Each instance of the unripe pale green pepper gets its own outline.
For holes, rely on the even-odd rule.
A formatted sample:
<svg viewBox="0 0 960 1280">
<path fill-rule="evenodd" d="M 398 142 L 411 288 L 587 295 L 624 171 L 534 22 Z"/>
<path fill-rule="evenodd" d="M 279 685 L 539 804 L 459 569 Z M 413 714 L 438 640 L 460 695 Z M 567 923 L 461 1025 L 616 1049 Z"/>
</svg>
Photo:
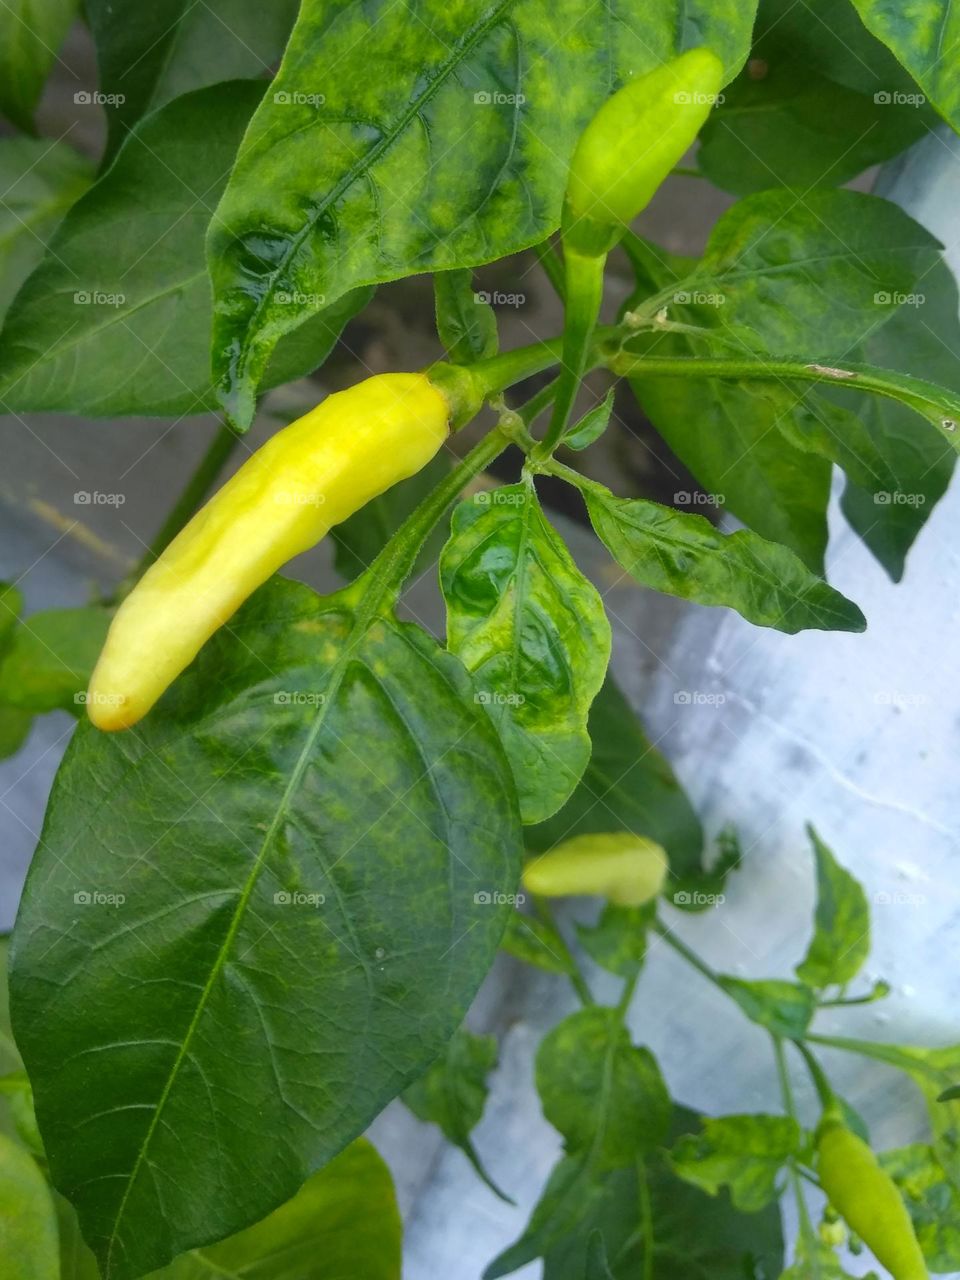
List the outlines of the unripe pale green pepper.
<svg viewBox="0 0 960 1280">
<path fill-rule="evenodd" d="M 707 48 L 695 48 L 633 79 L 604 103 L 582 134 L 571 161 L 564 214 L 564 240 L 567 247 L 586 256 L 603 255 L 618 242 L 626 226 L 646 207 L 664 180 L 693 143 L 717 99 L 725 73 L 720 59 Z"/>
<path fill-rule="evenodd" d="M 625 832 L 573 837 L 527 864 L 523 872 L 523 885 L 531 893 L 547 897 L 574 895 L 598 895 L 619 906 L 638 906 L 656 897 L 662 888 L 668 869 L 667 857 L 663 849 L 653 841 Z"/>
<path fill-rule="evenodd" d="M 88 691 L 86 708 L 93 723 L 103 730 L 120 730 L 136 723 L 197 654 L 204 643 L 268 577 L 293 557 L 312 547 L 334 526 L 398 482 L 418 472 L 440 450 L 450 431 L 451 403 L 446 394 L 424 373 L 381 374 L 325 399 L 319 406 L 275 435 L 250 458 L 179 533 L 124 600 L 113 621 Z"/>
<path fill-rule="evenodd" d="M 928 1272 L 907 1208 L 896 1185 L 880 1165 L 870 1147 L 844 1124 L 838 1115 L 827 1112 L 817 1131 L 817 1170 L 821 1185 L 831 1205 L 896 1280 L 928 1280 Z"/>
</svg>

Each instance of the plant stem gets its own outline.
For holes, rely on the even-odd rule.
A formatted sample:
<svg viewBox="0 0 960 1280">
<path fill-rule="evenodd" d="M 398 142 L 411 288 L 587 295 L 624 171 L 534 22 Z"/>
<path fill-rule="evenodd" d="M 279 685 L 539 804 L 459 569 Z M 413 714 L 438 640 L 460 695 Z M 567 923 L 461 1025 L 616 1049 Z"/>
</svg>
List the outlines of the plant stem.
<svg viewBox="0 0 960 1280">
<path fill-rule="evenodd" d="M 651 926 L 667 944 L 671 947 L 702 975 L 719 988 L 724 990 L 720 975 L 714 970 L 684 943 L 671 932 L 659 919 L 655 919 Z"/>
<path fill-rule="evenodd" d="M 162 553 L 195 513 L 209 492 L 221 470 L 239 442 L 240 438 L 237 433 L 225 424 L 221 424 L 217 432 L 157 534 L 117 594 L 121 596 L 150 566 Z"/>
<path fill-rule="evenodd" d="M 558 363 L 562 356 L 563 339 L 560 337 L 515 349 L 469 366 L 469 371 L 484 399 L 503 391 L 513 385 Z"/>
<path fill-rule="evenodd" d="M 645 1163 L 642 1157 L 638 1156 L 636 1161 L 638 1182 L 640 1221 L 644 1250 L 642 1280 L 652 1280 L 654 1263 L 654 1229 L 653 1210 Z"/>
<path fill-rule="evenodd" d="M 564 259 L 566 288 L 565 311 L 565 326 L 562 351 L 563 363 L 553 415 L 549 428 L 534 452 L 535 459 L 542 459 L 551 455 L 563 436 L 588 360 L 602 300 L 606 255 L 584 256 L 567 248 Z"/>
<path fill-rule="evenodd" d="M 533 248 L 544 271 L 561 301 L 565 300 L 566 290 L 563 264 L 549 240 L 545 240 Z"/>
<path fill-rule="evenodd" d="M 592 1006 L 595 1001 L 574 954 L 558 926 L 553 912 L 546 900 L 534 895 L 533 902 L 535 913 L 556 937 L 563 949 L 563 957 L 568 963 L 568 976 L 584 1006 Z"/>
<path fill-rule="evenodd" d="M 808 1253 L 811 1258 L 815 1256 L 817 1241 L 799 1174 L 792 1159 L 788 1167 L 797 1207 L 801 1233 Z M 771 1032 L 771 1037 L 784 1106 L 787 1115 L 799 1126 L 799 1120 L 788 1072 L 782 1039 Z"/>
<path fill-rule="evenodd" d="M 818 1094 L 821 1104 L 825 1110 L 837 1105 L 836 1099 L 822 1068 L 806 1044 L 799 1040 L 793 1040 L 794 1045 L 803 1057 L 809 1070 Z"/>
</svg>

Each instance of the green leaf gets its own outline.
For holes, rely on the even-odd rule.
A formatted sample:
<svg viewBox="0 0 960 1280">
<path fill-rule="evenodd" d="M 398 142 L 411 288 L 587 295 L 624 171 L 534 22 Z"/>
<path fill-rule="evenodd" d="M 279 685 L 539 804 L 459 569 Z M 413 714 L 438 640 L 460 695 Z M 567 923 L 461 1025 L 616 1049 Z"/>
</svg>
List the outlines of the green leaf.
<svg viewBox="0 0 960 1280">
<path fill-rule="evenodd" d="M 430 1064 L 457 1027 L 496 953 L 519 876 L 520 830 L 507 761 L 461 667 L 415 627 L 350 612 L 347 596 L 324 600 L 300 585 L 274 578 L 212 640 L 134 733 L 103 734 L 82 723 L 58 774 L 18 918 L 11 981 L 13 1022 L 31 1080 L 54 1183 L 73 1203 L 108 1280 L 124 1280 L 166 1263 L 178 1252 L 246 1227 L 283 1202 Z M 65 1058 L 96 1060 L 96 1072 L 62 1071 Z"/>
<path fill-rule="evenodd" d="M 609 1268 L 602 1234 L 597 1231 L 592 1233 L 589 1239 L 587 1249 L 586 1268 L 584 1274 L 584 1280 L 615 1280 Z"/>
<path fill-rule="evenodd" d="M 779 1197 L 778 1178 L 787 1160 L 799 1150 L 801 1135 L 797 1124 L 792 1118 L 757 1114 L 704 1118 L 700 1134 L 683 1136 L 670 1153 L 671 1163 L 678 1176 L 715 1196 L 722 1187 L 728 1187 L 734 1207 L 743 1212 L 758 1212 Z"/>
<path fill-rule="evenodd" d="M 93 170 L 89 161 L 65 144 L 23 137 L 0 139 L 0 188 L 4 192 L 0 204 L 0 319 L 22 283 L 42 258 L 44 249 L 66 212 L 86 190 L 93 178 Z M 0 25 L 5 10 L 0 7 Z"/>
<path fill-rule="evenodd" d="M 242 1275 L 247 1280 L 334 1280 L 353 1275 L 368 1280 L 400 1280 L 402 1226 L 389 1170 L 373 1146 L 363 1138 L 351 1144 L 326 1167 L 308 1179 L 296 1196 L 256 1225 L 217 1244 L 197 1250 L 151 1276 L 149 1280 L 211 1280 Z"/>
<path fill-rule="evenodd" d="M 837 862 L 832 852 L 821 840 L 811 825 L 807 828 L 816 855 L 818 895 L 815 916 L 815 931 L 805 958 L 794 970 L 800 981 L 817 990 L 834 985 L 844 986 L 855 977 L 868 957 L 870 949 L 870 915 L 865 893 L 859 882 Z"/>
<path fill-rule="evenodd" d="M 0 1256 L 4 1261 L 4 1280 L 57 1280 L 59 1274 L 57 1226 L 53 1202 L 47 1185 L 34 1159 L 11 1139 L 0 1132 Z"/>
<path fill-rule="evenodd" d="M 960 1186 L 947 1172 L 933 1147 L 925 1144 L 915 1144 L 885 1152 L 878 1157 L 883 1168 L 893 1179 L 904 1198 L 928 1267 L 933 1273 L 960 1271 Z"/>
<path fill-rule="evenodd" d="M 564 1136 L 567 1154 L 588 1153 L 592 1169 L 602 1171 L 629 1165 L 641 1154 L 656 1149 L 665 1138 L 671 1119 L 671 1100 L 656 1061 L 648 1049 L 633 1046 L 617 1009 L 593 1006 L 578 1011 L 557 1025 L 542 1041 L 536 1057 L 536 1082 L 546 1119 Z"/>
<path fill-rule="evenodd" d="M 816 1008 L 815 994 L 807 987 L 782 980 L 749 981 L 722 975 L 720 985 L 736 1002 L 749 1018 L 777 1035 L 793 1039 L 801 1038 L 805 1035 Z"/>
<path fill-rule="evenodd" d="M 843 1268 L 832 1247 L 817 1240 L 812 1255 L 802 1235 L 797 1241 L 794 1263 L 780 1275 L 780 1280 L 852 1280 L 849 1273 Z M 863 1280 L 877 1280 L 875 1273 L 870 1272 Z"/>
<path fill-rule="evenodd" d="M 574 969 L 567 949 L 563 941 L 552 927 L 534 917 L 515 912 L 511 915 L 500 948 L 515 958 L 551 973 L 570 974 Z"/>
<path fill-rule="evenodd" d="M 50 610 L 29 616 L 16 628 L 0 668 L 0 705 L 32 712 L 41 712 L 62 709 L 81 715 L 89 678 L 104 642 L 110 621 L 110 613 L 100 605 L 79 608 Z"/>
<path fill-rule="evenodd" d="M 570 427 L 563 437 L 562 442 L 566 447 L 579 451 L 584 449 L 597 440 L 607 429 L 613 408 L 615 388 L 611 387 L 602 401 L 591 409 L 577 422 Z"/>
<path fill-rule="evenodd" d="M 890 4 L 888 0 L 852 0 L 867 29 L 892 50 L 896 58 L 914 78 L 936 108 L 956 131 L 960 132 L 960 92 L 952 54 L 960 40 L 960 15 L 951 0 L 922 0 L 907 7 Z"/>
<path fill-rule="evenodd" d="M 582 482 L 581 486 L 594 530 L 623 569 L 643 585 L 705 605 L 719 605 L 735 609 L 749 621 L 791 634 L 806 629 L 864 631 L 866 622 L 859 608 L 806 568 L 801 559 L 786 547 L 769 541 L 746 529 L 727 535 L 719 533 L 703 516 L 679 512 L 650 501 L 618 498 L 596 482 Z"/>
<path fill-rule="evenodd" d="M 532 852 L 543 852 L 574 836 L 621 829 L 653 840 L 667 850 L 673 874 L 696 874 L 700 871 L 704 837 L 698 818 L 663 754 L 648 740 L 640 722 L 614 680 L 609 674 L 591 708 L 588 727 L 593 746 L 590 762 L 568 803 L 552 818 L 526 831 L 526 844 Z"/>
<path fill-rule="evenodd" d="M 487 1078 L 497 1065 L 498 1051 L 496 1037 L 475 1035 L 464 1029 L 459 1029 L 450 1040 L 444 1052 L 403 1095 L 404 1102 L 420 1120 L 438 1125 L 448 1140 L 462 1150 L 481 1179 L 500 1198 L 513 1203 L 495 1184 L 486 1171 L 477 1153 L 470 1136 L 471 1130 L 480 1122 L 489 1091 Z"/>
<path fill-rule="evenodd" d="M 188 92 L 232 79 L 267 78 L 281 55 L 296 17 L 299 0 L 273 0 L 265 6 L 256 0 L 219 0 L 215 8 L 182 0 L 154 0 L 147 6 L 136 0 L 87 0 L 86 11 L 97 52 L 101 92 L 120 101 L 109 105 L 106 113 L 110 136 L 107 154 L 111 159 L 131 128 L 144 116 Z M 208 176 L 219 177 L 219 169 Z"/>
<path fill-rule="evenodd" d="M 804 193 L 817 186 L 840 186 L 873 165 L 893 158 L 928 131 L 927 114 L 888 95 L 876 100 L 872 94 L 858 92 L 817 74 L 801 62 L 773 57 L 759 78 L 745 71 L 725 92 L 725 101 L 712 114 L 704 128 L 696 162 L 703 173 L 721 188 L 743 195 L 782 185 Z"/>
<path fill-rule="evenodd" d="M 626 80 L 663 62 L 683 47 L 710 45 L 734 75 L 747 55 L 755 4 L 724 0 L 689 0 L 681 23 L 670 6 L 647 0 L 611 0 L 602 23 L 591 26 L 589 40 L 577 29 L 584 16 L 579 0 L 454 0 L 441 6 L 417 0 L 374 0 L 361 7 L 305 0 L 278 76 L 252 122 L 211 231 L 209 248 L 216 301 L 214 356 L 224 404 L 235 421 L 249 423 L 256 388 L 274 343 L 310 315 L 309 301 L 297 309 L 277 306 L 277 291 L 334 299 L 359 284 L 476 265 L 541 242 L 558 227 L 569 159 L 578 136 L 602 102 Z"/>
<path fill-rule="evenodd" d="M 58 53 L 77 11 L 77 0 L 5 0 L 0 7 L 0 112 L 19 128 L 28 132 L 34 132 L 33 116 Z"/>
<path fill-rule="evenodd" d="M 936 432 L 919 430 L 911 405 L 887 397 L 861 395 L 851 398 L 838 390 L 834 392 L 861 422 L 887 465 L 871 483 L 848 470 L 849 481 L 841 504 L 847 520 L 895 581 L 902 577 L 907 552 L 948 486 L 956 460 L 956 444 Z M 889 320 L 865 341 L 860 352 L 866 363 L 929 379 L 960 396 L 960 325 L 957 286 L 949 267 L 943 262 L 924 276 L 912 298 L 893 308 Z"/>
<path fill-rule="evenodd" d="M 29 735 L 33 720 L 32 713 L 15 708 L 0 705 L 0 760 L 12 757 L 20 750 Z"/>
<path fill-rule="evenodd" d="M 656 913 L 656 902 L 651 902 L 638 907 L 626 907 L 611 903 L 606 905 L 596 924 L 592 926 L 577 925 L 577 932 L 581 945 L 595 963 L 623 978 L 631 978 L 641 971 L 646 956 L 648 928 Z"/>
<path fill-rule="evenodd" d="M 414 509 L 450 471 L 450 456 L 442 449 L 428 464 L 413 476 L 401 482 L 368 503 L 346 521 L 332 529 L 331 534 L 335 544 L 335 565 L 338 573 L 348 581 L 352 581 L 368 568 L 404 520 Z M 445 536 L 441 524 L 427 541 L 418 560 L 418 566 L 435 565 Z"/>
<path fill-rule="evenodd" d="M 569 798 L 589 762 L 591 747 L 587 726 L 589 708 L 603 681 L 610 653 L 610 629 L 599 593 L 578 569 L 563 542 L 544 517 L 531 481 L 477 494 L 454 509 L 451 536 L 440 559 L 441 584 L 447 608 L 448 645 L 473 675 L 478 701 L 484 705 L 502 740 L 513 767 L 524 823 L 539 823 L 555 813 Z"/>
<path fill-rule="evenodd" d="M 472 269 L 465 268 L 436 273 L 434 279 L 437 331 L 449 358 L 453 363 L 467 364 L 496 355 L 499 343 L 496 317 L 492 307 L 484 295 L 474 290 Z"/>
<path fill-rule="evenodd" d="M 263 88 L 253 83 L 236 82 L 214 86 L 176 100 L 137 127 L 126 141 L 113 166 L 69 212 L 54 235 L 45 256 L 9 308 L 0 348 L 0 395 L 10 411 L 60 411 L 91 416 L 191 414 L 214 407 L 209 366 L 210 294 L 202 249 L 212 206 L 224 184 L 237 146 Z M 325 359 L 343 324 L 370 296 L 360 289 L 317 316 L 307 341 L 279 351 L 264 385 L 275 385 L 312 370 Z"/>
<path fill-rule="evenodd" d="M 659 1152 L 627 1168 L 598 1174 L 584 1157 L 567 1157 L 556 1167 L 522 1237 L 488 1266 L 483 1280 L 495 1280 L 542 1256 L 544 1280 L 583 1280 L 590 1241 L 600 1231 L 615 1280 L 635 1280 L 639 1275 L 654 1280 L 741 1280 L 747 1277 L 775 1277 L 782 1267 L 783 1245 L 779 1210 L 774 1204 L 756 1214 L 744 1215 L 733 1208 L 725 1191 L 714 1199 L 676 1176 Z M 677 1108 L 672 1138 L 696 1128 L 698 1117 L 685 1109 Z M 649 1204 L 649 1214 L 640 1213 L 643 1204 Z"/>
</svg>

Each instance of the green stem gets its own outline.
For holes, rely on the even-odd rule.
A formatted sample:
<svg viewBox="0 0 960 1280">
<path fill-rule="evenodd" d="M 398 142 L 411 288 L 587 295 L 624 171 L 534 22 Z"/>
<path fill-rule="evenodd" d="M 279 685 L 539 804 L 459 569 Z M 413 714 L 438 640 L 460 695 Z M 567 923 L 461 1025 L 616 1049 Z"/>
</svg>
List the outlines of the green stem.
<svg viewBox="0 0 960 1280">
<path fill-rule="evenodd" d="M 794 1162 L 790 1160 L 788 1167 L 797 1207 L 801 1234 L 804 1239 L 808 1256 L 812 1258 L 816 1255 L 817 1239 L 804 1194 L 801 1180 Z M 788 1072 L 782 1039 L 771 1032 L 771 1038 L 785 1111 L 799 1128 L 799 1119 Z"/>
<path fill-rule="evenodd" d="M 534 453 L 536 459 L 548 457 L 558 445 L 566 429 L 570 415 L 589 357 L 603 294 L 606 255 L 584 256 L 567 248 L 564 259 L 566 287 L 565 320 L 562 355 L 563 365 L 552 419 L 549 428 Z"/>
<path fill-rule="evenodd" d="M 566 289 L 563 263 L 548 239 L 533 247 L 541 266 L 561 301 L 565 301 Z"/>
<path fill-rule="evenodd" d="M 469 481 L 482 471 L 513 442 L 501 428 L 495 428 L 474 447 L 411 513 L 361 577 L 344 592 L 354 598 L 363 595 L 365 612 L 374 613 L 394 604 L 405 580 L 412 570 L 422 547 L 433 528 Z"/>
<path fill-rule="evenodd" d="M 239 442 L 240 437 L 229 426 L 221 425 L 162 526 L 128 579 L 131 586 L 163 552 L 195 513 L 208 494 L 223 467 Z"/>
<path fill-rule="evenodd" d="M 638 1182 L 640 1220 L 644 1250 L 642 1280 L 653 1280 L 655 1251 L 654 1246 L 654 1224 L 653 1209 L 645 1163 L 639 1155 L 636 1159 Z"/>
<path fill-rule="evenodd" d="M 469 366 L 469 371 L 482 398 L 486 399 L 558 363 L 562 357 L 563 339 L 559 337 L 550 340 L 515 349 Z"/>
<path fill-rule="evenodd" d="M 538 896 L 533 896 L 534 911 L 555 936 L 563 948 L 563 958 L 569 963 L 568 976 L 578 996 L 585 1007 L 592 1006 L 595 1002 L 589 987 L 578 964 L 575 956 L 558 926 L 553 912 L 546 900 Z"/>
<path fill-rule="evenodd" d="M 666 943 L 670 946 L 701 974 L 720 989 L 725 990 L 719 974 L 714 970 L 684 943 L 678 938 L 659 920 L 655 919 L 652 923 L 652 927 Z"/>
<path fill-rule="evenodd" d="M 934 1074 L 922 1059 L 912 1057 L 897 1046 L 848 1038 L 825 1035 L 809 1032 L 805 1038 L 810 1043 L 857 1054 L 907 1072 L 928 1072 Z"/>
<path fill-rule="evenodd" d="M 806 1044 L 799 1040 L 794 1040 L 793 1044 L 803 1057 L 814 1083 L 822 1106 L 824 1110 L 832 1109 L 837 1107 L 837 1100 L 822 1068 L 817 1060 Z"/>
<path fill-rule="evenodd" d="M 679 176 L 699 178 L 704 178 L 705 176 L 698 168 L 691 166 L 676 165 L 671 172 L 673 176 Z"/>
<path fill-rule="evenodd" d="M 620 999 L 618 1002 L 617 1009 L 621 1019 L 625 1017 L 628 1011 L 637 987 L 640 975 L 639 970 L 625 980 Z"/>
</svg>

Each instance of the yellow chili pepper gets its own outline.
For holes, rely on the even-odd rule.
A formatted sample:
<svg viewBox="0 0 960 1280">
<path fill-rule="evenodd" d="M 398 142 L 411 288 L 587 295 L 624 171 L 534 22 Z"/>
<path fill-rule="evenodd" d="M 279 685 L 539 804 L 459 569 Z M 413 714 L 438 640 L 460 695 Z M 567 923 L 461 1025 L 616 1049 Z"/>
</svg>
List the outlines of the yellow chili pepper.
<svg viewBox="0 0 960 1280">
<path fill-rule="evenodd" d="M 582 134 L 571 160 L 565 206 L 564 244 L 588 257 L 605 253 L 620 239 L 626 226 L 646 207 L 664 180 L 692 144 L 716 102 L 725 71 L 719 58 L 707 48 L 696 48 L 634 78 L 604 103 Z"/>
<path fill-rule="evenodd" d="M 451 405 L 446 395 L 423 373 L 377 375 L 346 391 L 329 396 L 316 408 L 278 433 L 259 449 L 179 533 L 123 602 L 115 616 L 87 694 L 89 718 L 102 730 L 119 730 L 137 723 L 195 656 L 205 642 L 266 579 L 290 559 L 316 544 L 330 529 L 396 483 L 418 472 L 440 449 L 450 430 Z"/>
<path fill-rule="evenodd" d="M 895 1280 L 928 1280 L 928 1272 L 907 1208 L 896 1185 L 880 1165 L 870 1147 L 835 1116 L 828 1112 L 817 1131 L 817 1167 L 820 1181 L 830 1203 L 856 1235 L 860 1237 Z"/>
<path fill-rule="evenodd" d="M 599 895 L 620 906 L 639 906 L 657 896 L 662 888 L 668 868 L 667 858 L 663 849 L 653 841 L 626 833 L 575 836 L 527 864 L 522 876 L 524 887 L 531 893 L 548 897 L 572 895 Z"/>
</svg>

